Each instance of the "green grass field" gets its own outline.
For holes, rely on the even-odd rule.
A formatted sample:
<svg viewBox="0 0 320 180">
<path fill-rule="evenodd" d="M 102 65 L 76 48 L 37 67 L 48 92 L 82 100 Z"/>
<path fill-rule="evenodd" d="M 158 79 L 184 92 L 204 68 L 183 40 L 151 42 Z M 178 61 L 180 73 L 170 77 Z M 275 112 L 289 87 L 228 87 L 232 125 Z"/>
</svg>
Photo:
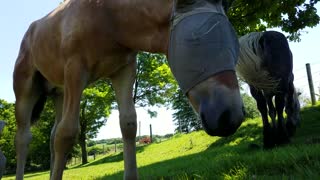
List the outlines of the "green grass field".
<svg viewBox="0 0 320 180">
<path fill-rule="evenodd" d="M 290 145 L 279 147 L 272 150 L 264 150 L 261 148 L 252 148 L 251 143 L 262 145 L 262 127 L 260 119 L 247 119 L 233 136 L 227 138 L 209 137 L 205 132 L 201 131 L 183 135 L 177 135 L 166 141 L 137 148 L 137 157 L 140 179 L 248 179 L 320 179 L 320 103 L 316 106 L 302 109 L 302 119 L 301 126 L 298 130 Z M 64 171 L 64 179 L 86 180 L 91 179 L 101 180 L 106 179 L 123 179 L 123 162 L 122 153 L 117 153 L 102 157 L 84 166 L 79 166 L 68 169 Z M 49 172 L 42 172 L 24 175 L 26 179 L 49 179 Z M 15 179 L 11 176 L 3 179 Z"/>
</svg>

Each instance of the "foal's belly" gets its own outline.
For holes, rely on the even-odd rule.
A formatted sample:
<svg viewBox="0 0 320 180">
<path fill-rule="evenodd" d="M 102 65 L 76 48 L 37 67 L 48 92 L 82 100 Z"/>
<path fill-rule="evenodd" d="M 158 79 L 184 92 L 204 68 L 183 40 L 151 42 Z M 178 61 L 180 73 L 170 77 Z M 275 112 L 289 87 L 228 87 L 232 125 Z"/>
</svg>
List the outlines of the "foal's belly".
<svg viewBox="0 0 320 180">
<path fill-rule="evenodd" d="M 77 63 L 82 64 L 84 71 L 83 73 L 88 73 L 88 83 L 91 83 L 98 79 L 104 77 L 108 78 L 117 73 L 118 70 L 135 60 L 135 53 L 131 51 L 119 53 L 101 54 L 91 54 L 84 51 L 84 52 L 71 55 L 77 58 L 70 57 L 66 57 L 58 56 L 59 53 L 54 54 L 50 55 L 46 54 L 40 54 L 34 59 L 34 63 L 37 69 L 45 78 L 52 86 L 59 87 L 63 87 L 64 85 L 65 68 L 68 66 L 69 61 L 77 61 Z"/>
</svg>

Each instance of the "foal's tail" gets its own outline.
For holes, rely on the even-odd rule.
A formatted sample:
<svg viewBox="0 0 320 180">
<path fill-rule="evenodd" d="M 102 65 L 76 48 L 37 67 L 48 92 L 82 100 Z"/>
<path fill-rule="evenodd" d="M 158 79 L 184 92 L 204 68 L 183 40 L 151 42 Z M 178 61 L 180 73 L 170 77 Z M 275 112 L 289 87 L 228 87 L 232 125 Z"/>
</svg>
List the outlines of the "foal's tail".
<svg viewBox="0 0 320 180">
<path fill-rule="evenodd" d="M 48 97 L 44 94 L 41 94 L 34 107 L 33 108 L 31 118 L 31 122 L 32 124 L 36 122 L 40 117 L 42 111 L 43 111 L 47 98 Z"/>
<path fill-rule="evenodd" d="M 32 110 L 31 121 L 32 124 L 36 122 L 40 117 L 41 113 L 43 110 L 46 103 L 47 97 L 47 95 L 45 85 L 45 79 L 40 72 L 36 72 L 34 76 L 33 82 L 38 83 L 36 85 L 40 94 L 40 95 L 34 106 Z"/>
</svg>

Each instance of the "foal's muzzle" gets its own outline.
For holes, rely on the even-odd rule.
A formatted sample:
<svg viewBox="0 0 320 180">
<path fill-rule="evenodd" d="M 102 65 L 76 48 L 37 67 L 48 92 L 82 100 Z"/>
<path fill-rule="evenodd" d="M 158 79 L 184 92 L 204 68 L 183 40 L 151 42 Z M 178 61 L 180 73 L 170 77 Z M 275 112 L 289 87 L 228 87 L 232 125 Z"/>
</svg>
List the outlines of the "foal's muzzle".
<svg viewBox="0 0 320 180">
<path fill-rule="evenodd" d="M 225 137 L 234 134 L 241 124 L 243 120 L 244 116 L 244 113 L 241 106 L 240 108 L 242 109 L 235 109 L 240 107 L 233 107 L 222 102 L 223 103 L 218 103 L 210 105 L 207 101 L 201 103 L 200 110 L 199 114 L 200 114 L 201 119 L 204 130 L 210 135 L 212 136 L 216 136 Z"/>
</svg>

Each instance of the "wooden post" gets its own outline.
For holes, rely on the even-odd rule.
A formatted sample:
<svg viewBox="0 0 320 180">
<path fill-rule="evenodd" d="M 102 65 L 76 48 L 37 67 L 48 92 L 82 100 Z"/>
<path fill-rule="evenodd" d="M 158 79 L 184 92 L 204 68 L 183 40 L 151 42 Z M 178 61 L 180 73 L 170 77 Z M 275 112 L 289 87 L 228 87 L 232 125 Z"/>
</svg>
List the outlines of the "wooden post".
<svg viewBox="0 0 320 180">
<path fill-rule="evenodd" d="M 150 141 L 151 144 L 153 140 L 152 139 L 152 125 L 150 123 L 150 139 L 151 143 Z"/>
<path fill-rule="evenodd" d="M 115 152 L 117 152 L 116 142 L 114 142 L 115 148 Z"/>
<path fill-rule="evenodd" d="M 307 73 L 309 86 L 311 99 L 312 105 L 315 105 L 316 103 L 315 94 L 313 82 L 312 77 L 310 64 L 308 62 L 306 65 L 306 69 Z"/>
</svg>

